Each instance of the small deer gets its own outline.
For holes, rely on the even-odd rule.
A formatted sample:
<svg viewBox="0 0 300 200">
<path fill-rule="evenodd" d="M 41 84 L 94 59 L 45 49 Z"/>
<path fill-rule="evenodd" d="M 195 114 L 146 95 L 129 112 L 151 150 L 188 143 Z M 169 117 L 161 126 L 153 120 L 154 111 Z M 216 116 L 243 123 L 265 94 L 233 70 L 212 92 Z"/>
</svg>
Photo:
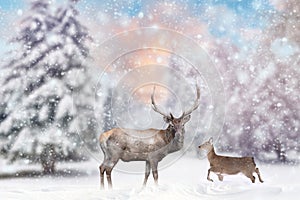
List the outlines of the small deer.
<svg viewBox="0 0 300 200">
<path fill-rule="evenodd" d="M 191 114 L 199 105 L 200 95 L 200 90 L 197 85 L 197 97 L 192 108 L 182 114 L 179 118 L 175 118 L 172 113 L 166 114 L 158 109 L 157 105 L 155 104 L 154 97 L 155 87 L 151 96 L 152 109 L 156 112 L 162 115 L 165 122 L 169 124 L 167 129 L 153 129 L 139 130 L 115 128 L 101 134 L 99 139 L 101 148 L 104 154 L 104 162 L 99 166 L 100 174 L 100 180 L 101 188 L 104 188 L 104 172 L 106 172 L 107 179 L 109 187 L 112 188 L 111 172 L 119 160 L 127 162 L 132 161 L 145 161 L 146 165 L 145 176 L 143 185 L 145 186 L 147 182 L 150 172 L 150 168 L 152 171 L 154 180 L 157 185 L 158 178 L 158 169 L 157 171 L 158 164 L 164 157 L 173 152 L 179 151 L 183 146 L 185 130 L 184 125 L 190 120 Z"/>
<path fill-rule="evenodd" d="M 255 183 L 255 178 L 253 175 L 254 172 L 256 172 L 258 176 L 260 182 L 263 183 L 263 181 L 261 178 L 259 170 L 256 166 L 255 162 L 253 157 L 233 157 L 221 156 L 216 154 L 213 145 L 213 140 L 211 137 L 209 140 L 198 147 L 200 150 L 204 150 L 207 152 L 207 156 L 210 163 L 210 169 L 208 170 L 207 179 L 208 180 L 213 182 L 213 181 L 210 177 L 210 173 L 211 171 L 217 174 L 219 180 L 223 182 L 223 174 L 233 175 L 241 172 L 242 173 L 247 177 L 251 179 L 252 183 Z"/>
</svg>

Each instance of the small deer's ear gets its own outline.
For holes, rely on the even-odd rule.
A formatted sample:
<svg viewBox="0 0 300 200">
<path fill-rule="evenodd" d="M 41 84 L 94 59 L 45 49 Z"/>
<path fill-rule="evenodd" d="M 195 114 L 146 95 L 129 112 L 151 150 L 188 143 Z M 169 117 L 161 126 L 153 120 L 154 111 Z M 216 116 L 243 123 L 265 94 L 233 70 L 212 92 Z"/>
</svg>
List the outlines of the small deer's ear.
<svg viewBox="0 0 300 200">
<path fill-rule="evenodd" d="M 210 136 L 209 143 L 213 144 L 213 138 L 211 137 Z"/>
</svg>

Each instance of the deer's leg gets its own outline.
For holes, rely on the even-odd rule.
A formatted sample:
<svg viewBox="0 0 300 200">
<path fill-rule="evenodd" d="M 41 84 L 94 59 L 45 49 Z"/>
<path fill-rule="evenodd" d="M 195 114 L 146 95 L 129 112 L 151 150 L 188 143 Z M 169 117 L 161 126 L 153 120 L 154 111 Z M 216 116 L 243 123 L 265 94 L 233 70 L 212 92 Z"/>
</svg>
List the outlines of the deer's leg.
<svg viewBox="0 0 300 200">
<path fill-rule="evenodd" d="M 221 181 L 223 181 L 224 176 L 221 174 L 216 174 L 218 175 L 218 179 Z"/>
<path fill-rule="evenodd" d="M 251 179 L 252 183 L 255 183 L 255 178 L 252 174 L 252 177 L 248 177 Z"/>
<path fill-rule="evenodd" d="M 107 180 L 108 184 L 108 186 L 111 190 L 112 186 L 111 173 L 114 167 L 118 161 L 118 159 L 114 160 L 113 160 L 108 163 L 105 171 L 106 171 Z"/>
<path fill-rule="evenodd" d="M 208 170 L 207 179 L 208 180 L 212 182 L 214 181 L 210 178 L 210 174 L 211 168 Z"/>
<path fill-rule="evenodd" d="M 102 164 L 99 166 L 100 176 L 100 181 L 101 189 L 104 189 L 104 176 L 105 168 L 104 164 Z"/>
<path fill-rule="evenodd" d="M 146 161 L 145 174 L 145 176 L 143 186 L 146 186 L 147 181 L 150 174 L 150 165 L 149 161 Z"/>
<path fill-rule="evenodd" d="M 255 171 L 257 174 L 260 182 L 263 183 L 264 182 L 261 178 L 260 173 L 258 168 L 255 168 Z"/>
<path fill-rule="evenodd" d="M 106 155 L 104 155 L 104 159 L 102 164 L 99 166 L 100 176 L 100 185 L 101 189 L 104 189 L 104 174 L 107 168 L 109 160 L 107 159 Z"/>
<path fill-rule="evenodd" d="M 112 186 L 111 173 L 113 168 L 108 168 L 106 171 L 107 180 L 108 184 L 108 186 L 111 190 Z"/>
<path fill-rule="evenodd" d="M 154 181 L 157 186 L 158 183 L 158 173 L 157 169 L 158 165 L 158 162 L 154 162 L 150 163 L 150 165 L 152 170 Z"/>
<path fill-rule="evenodd" d="M 249 172 L 243 174 L 245 175 L 245 176 L 251 179 L 252 183 L 255 183 L 255 178 L 252 173 L 247 173 Z"/>
</svg>

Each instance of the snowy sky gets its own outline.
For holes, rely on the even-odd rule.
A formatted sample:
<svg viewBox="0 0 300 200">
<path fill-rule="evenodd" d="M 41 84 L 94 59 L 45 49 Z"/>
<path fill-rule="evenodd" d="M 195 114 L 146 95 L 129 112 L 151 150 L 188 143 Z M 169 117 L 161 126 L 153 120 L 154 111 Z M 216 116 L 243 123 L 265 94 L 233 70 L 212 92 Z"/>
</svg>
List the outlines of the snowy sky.
<svg viewBox="0 0 300 200">
<path fill-rule="evenodd" d="M 88 0 L 81 0 L 77 8 L 80 12 L 82 16 L 87 16 L 91 20 L 99 21 L 99 16 L 104 16 L 100 13 L 108 14 L 111 19 L 109 20 L 132 19 L 138 19 L 149 15 L 160 7 L 171 8 L 175 11 L 179 8 L 178 17 L 180 17 L 184 14 L 183 18 L 190 18 L 204 22 L 207 26 L 208 32 L 215 37 L 228 37 L 234 40 L 235 43 L 239 43 L 240 31 L 241 29 L 254 30 L 261 29 L 264 25 L 266 21 L 265 12 L 272 12 L 275 0 L 265 1 L 267 0 L 183 0 L 171 1 L 167 0 L 163 4 L 162 1 L 142 0 Z M 3 60 L 3 54 L 9 50 L 9 46 L 7 42 L 13 35 L 18 25 L 18 20 L 28 9 L 28 0 L 0 0 L 0 50 L 1 60 Z M 54 2 L 60 2 L 62 1 L 54 0 Z"/>
</svg>

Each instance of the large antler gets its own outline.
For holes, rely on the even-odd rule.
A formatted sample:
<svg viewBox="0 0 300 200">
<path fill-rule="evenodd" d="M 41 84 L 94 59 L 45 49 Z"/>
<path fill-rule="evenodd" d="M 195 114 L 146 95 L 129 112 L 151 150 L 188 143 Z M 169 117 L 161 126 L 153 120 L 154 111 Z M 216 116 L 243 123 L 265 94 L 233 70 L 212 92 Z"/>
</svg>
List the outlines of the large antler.
<svg viewBox="0 0 300 200">
<path fill-rule="evenodd" d="M 166 114 L 159 110 L 155 103 L 154 99 L 155 87 L 154 85 L 152 96 L 151 94 L 151 99 L 152 107 L 154 111 L 159 113 L 165 117 L 170 118 L 170 116 Z"/>
<path fill-rule="evenodd" d="M 197 97 L 195 101 L 193 106 L 192 107 L 192 108 L 187 111 L 183 112 L 182 116 L 185 116 L 190 114 L 195 110 L 197 109 L 200 103 L 200 88 L 197 84 L 196 87 L 196 89 Z"/>
</svg>

